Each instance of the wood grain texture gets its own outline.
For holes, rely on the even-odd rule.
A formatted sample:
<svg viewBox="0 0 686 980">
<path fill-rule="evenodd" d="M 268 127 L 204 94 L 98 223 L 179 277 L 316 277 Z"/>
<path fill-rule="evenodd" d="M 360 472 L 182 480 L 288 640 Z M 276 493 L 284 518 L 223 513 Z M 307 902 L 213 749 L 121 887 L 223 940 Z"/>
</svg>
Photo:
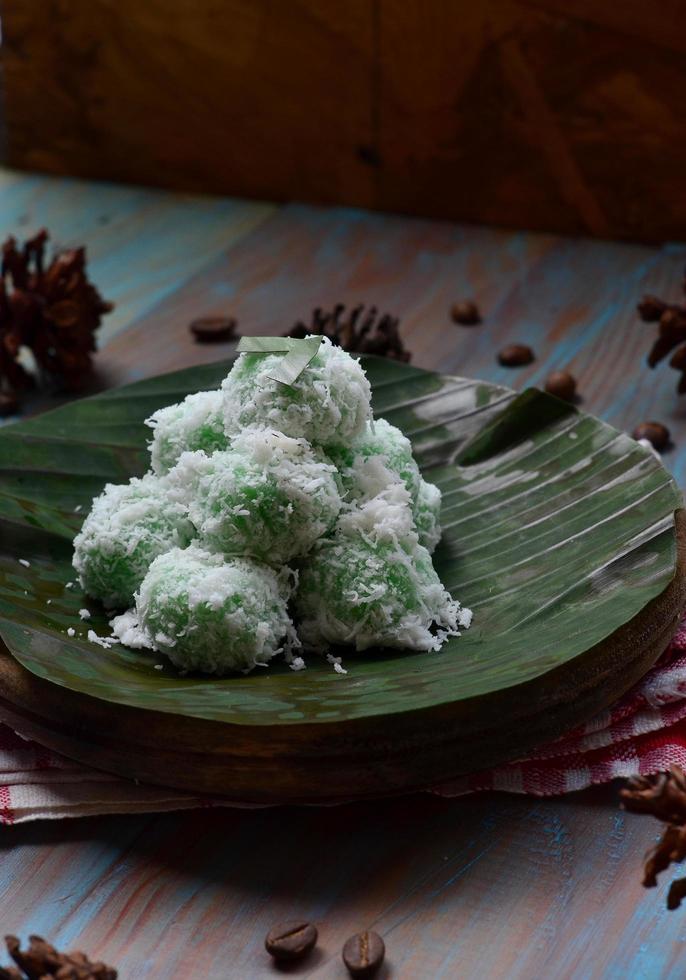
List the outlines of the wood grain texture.
<svg viewBox="0 0 686 980">
<path fill-rule="evenodd" d="M 121 980 L 162 980 L 170 975 L 211 980 L 265 980 L 276 975 L 263 949 L 264 936 L 275 922 L 300 914 L 316 922 L 320 932 L 319 952 L 292 975 L 320 980 L 346 980 L 339 953 L 345 939 L 358 929 L 372 926 L 385 936 L 389 961 L 384 980 L 468 980 L 485 977 L 615 980 L 638 977 L 678 979 L 683 975 L 683 918 L 663 909 L 667 883 L 648 893 L 638 884 L 642 855 L 655 839 L 658 824 L 617 810 L 615 788 L 547 800 L 490 795 L 449 801 L 415 798 L 325 809 L 203 811 L 182 815 L 105 818 L 3 829 L 0 910 L 4 929 L 24 935 L 34 930 L 66 945 L 82 947 L 119 966 Z"/>
<path fill-rule="evenodd" d="M 416 797 L 324 809 L 290 808 L 111 818 L 1 828 L 0 921 L 7 932 L 41 932 L 68 946 L 80 946 L 119 965 L 122 980 L 162 980 L 171 973 L 220 980 L 267 980 L 275 975 L 262 950 L 263 936 L 277 920 L 304 913 L 320 925 L 321 956 L 294 975 L 345 980 L 339 949 L 350 933 L 373 924 L 387 939 L 390 977 L 400 980 L 467 980 L 525 978 L 608 980 L 682 978 L 684 970 L 684 920 L 680 912 L 667 913 L 663 905 L 670 879 L 683 871 L 668 872 L 658 889 L 646 892 L 639 886 L 643 854 L 657 840 L 658 823 L 617 810 L 616 788 L 611 787 L 545 801 L 493 794 L 450 801 Z M 652 415 L 671 426 L 675 444 L 664 461 L 686 486 L 686 400 L 675 397 L 676 374 L 664 366 L 651 373 L 644 365 L 654 328 L 637 321 L 633 305 L 643 290 L 678 299 L 686 248 L 652 249 L 495 231 L 346 211 L 286 207 L 132 322 L 130 335 L 116 338 L 98 355 L 103 374 L 125 380 L 223 356 L 233 345 L 196 346 L 186 331 L 191 316 L 229 304 L 246 332 L 265 333 L 304 314 L 314 305 L 342 300 L 374 302 L 402 316 L 403 333 L 418 365 L 521 387 L 542 381 L 551 369 L 569 366 L 578 377 L 584 407 L 624 429 Z M 533 365 L 515 371 L 499 367 L 494 355 L 499 346 L 512 341 L 531 342 L 538 356 Z M 474 294 L 485 318 L 479 328 L 456 328 L 447 317 L 451 302 Z M 625 4 L 615 17 L 640 37 L 641 10 Z M 101 277 L 104 292 L 127 267 L 123 251 L 120 265 Z M 678 32 L 654 21 L 663 43 L 678 44 Z M 75 236 L 80 238 L 79 209 L 74 207 Z M 584 4 L 588 16 L 597 15 L 597 5 Z"/>
<path fill-rule="evenodd" d="M 86 245 L 90 276 L 116 308 L 104 318 L 98 337 L 100 346 L 188 281 L 192 276 L 275 211 L 272 205 L 183 194 L 170 195 L 156 190 L 77 180 L 60 180 L 39 175 L 0 170 L 0 241 L 13 234 L 20 242 L 44 226 L 51 234 L 48 250 Z"/>
<path fill-rule="evenodd" d="M 142 6 L 98 0 L 93 6 L 50 0 L 49 5 L 7 3 L 4 9 L 8 157 L 11 162 L 39 169 L 115 178 L 199 190 L 235 189 L 252 197 L 289 198 L 298 185 L 307 186 L 316 199 L 371 203 L 371 170 L 358 156 L 356 142 L 371 142 L 370 68 L 371 24 L 367 0 L 303 0 L 286 4 L 264 0 L 193 4 L 155 0 Z M 54 95 L 47 101 L 40 92 L 49 77 Z M 43 30 L 43 24 L 60 20 L 60 32 Z M 27 58 L 34 68 L 26 73 Z"/>
<path fill-rule="evenodd" d="M 563 0 L 369 0 L 301 0 L 287 4 L 266 0 L 135 2 L 48 0 L 4 0 L 2 60 L 5 91 L 7 160 L 16 165 L 48 171 L 258 197 L 344 203 L 439 217 L 641 240 L 668 240 L 685 236 L 686 199 L 680 190 L 686 159 L 683 53 L 686 49 L 682 0 L 622 3 Z"/>
</svg>

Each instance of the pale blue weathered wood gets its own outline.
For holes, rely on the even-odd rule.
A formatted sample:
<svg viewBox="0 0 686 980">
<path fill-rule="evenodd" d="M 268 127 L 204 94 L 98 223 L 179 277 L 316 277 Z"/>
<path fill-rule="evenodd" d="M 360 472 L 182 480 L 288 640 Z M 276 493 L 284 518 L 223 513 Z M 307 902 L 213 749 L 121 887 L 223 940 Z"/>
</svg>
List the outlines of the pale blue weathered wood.
<svg viewBox="0 0 686 980">
<path fill-rule="evenodd" d="M 80 180 L 69 180 L 0 169 L 0 240 L 11 233 L 20 239 L 45 226 L 51 233 L 53 246 L 86 245 L 91 277 L 104 296 L 116 304 L 115 310 L 104 318 L 98 341 L 102 345 L 190 279 L 195 273 L 272 213 L 273 205 L 222 198 L 165 192 L 152 189 Z"/>
</svg>

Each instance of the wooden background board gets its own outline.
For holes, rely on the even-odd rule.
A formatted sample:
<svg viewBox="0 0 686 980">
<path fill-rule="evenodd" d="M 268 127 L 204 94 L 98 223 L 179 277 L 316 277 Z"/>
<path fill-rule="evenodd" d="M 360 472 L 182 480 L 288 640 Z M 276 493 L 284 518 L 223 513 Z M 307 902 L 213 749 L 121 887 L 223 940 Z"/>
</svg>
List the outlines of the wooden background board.
<svg viewBox="0 0 686 980">
<path fill-rule="evenodd" d="M 686 197 L 681 191 L 686 159 L 686 106 L 684 102 L 686 31 L 684 0 L 479 0 L 302 0 L 286 3 L 269 0 L 148 0 L 144 5 L 132 0 L 1 0 L 3 43 L 0 53 L 6 117 L 6 158 L 14 165 L 54 172 L 283 200 L 296 199 L 348 204 L 448 218 L 642 240 L 683 239 L 686 226 Z"/>
<path fill-rule="evenodd" d="M 294 975 L 345 980 L 338 952 L 351 931 L 374 924 L 386 935 L 393 980 L 470 980 L 478 978 L 682 978 L 684 971 L 684 915 L 663 907 L 669 882 L 684 870 L 669 871 L 657 890 L 646 892 L 639 885 L 643 854 L 658 838 L 657 822 L 617 810 L 616 786 L 545 800 L 497 794 L 447 801 L 423 797 L 330 809 L 234 810 L 66 821 L 1 828 L 0 919 L 4 931 L 42 932 L 69 946 L 81 946 L 119 965 L 122 980 L 162 980 L 174 971 L 180 975 L 264 980 L 276 976 L 262 953 L 263 936 L 276 919 L 305 913 L 321 925 L 322 957 Z M 153 202 L 171 216 L 184 198 L 138 192 L 127 214 L 99 211 L 101 186 L 83 184 L 65 209 L 74 183 L 7 174 L 0 181 L 0 227 L 21 232 L 46 223 L 61 240 L 93 242 L 98 284 L 107 296 L 117 289 L 141 301 L 128 326 L 111 318 L 98 361 L 102 380 L 126 380 L 224 356 L 233 346 L 199 347 L 186 332 L 189 319 L 203 312 L 235 312 L 244 332 L 263 333 L 302 315 L 315 303 L 365 300 L 401 314 L 405 339 L 419 366 L 474 375 L 520 388 L 566 365 L 578 375 L 584 408 L 625 429 L 652 415 L 671 426 L 676 446 L 663 457 L 683 488 L 686 484 L 686 399 L 676 399 L 676 374 L 665 366 L 651 373 L 643 364 L 654 328 L 637 320 L 633 303 L 645 289 L 677 300 L 686 247 L 648 248 L 479 229 L 348 211 L 291 206 L 254 216 L 253 230 L 236 229 L 228 202 L 210 245 L 202 209 L 178 212 L 187 254 L 204 255 L 190 275 L 166 277 L 158 262 L 170 225 L 143 249 L 137 244 Z M 538 356 L 533 365 L 516 371 L 499 367 L 494 351 L 510 341 L 531 341 Z M 475 294 L 486 321 L 478 328 L 456 327 L 446 316 L 451 301 Z M 166 292 L 147 301 L 144 283 L 158 273 Z"/>
</svg>

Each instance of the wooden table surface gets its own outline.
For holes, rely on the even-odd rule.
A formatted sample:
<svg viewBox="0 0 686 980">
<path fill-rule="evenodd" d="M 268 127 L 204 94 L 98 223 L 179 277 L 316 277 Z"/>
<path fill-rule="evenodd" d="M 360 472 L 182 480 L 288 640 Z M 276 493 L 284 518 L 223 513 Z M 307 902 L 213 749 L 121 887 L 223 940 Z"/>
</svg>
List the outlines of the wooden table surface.
<svg viewBox="0 0 686 980">
<path fill-rule="evenodd" d="M 344 978 L 339 951 L 348 934 L 372 925 L 387 938 L 386 978 L 677 978 L 686 975 L 686 911 L 667 913 L 664 900 L 671 872 L 652 893 L 640 888 L 641 858 L 657 837 L 658 823 L 618 811 L 615 786 L 549 799 L 490 794 L 448 801 L 427 796 L 327 809 L 216 810 L 40 823 L 0 828 L 0 923 L 4 932 L 44 934 L 61 946 L 80 947 L 118 966 L 121 978 L 266 978 L 275 976 L 261 943 L 275 920 L 303 915 L 320 925 L 320 950 L 295 976 Z M 276 333 L 320 304 L 367 302 L 400 316 L 414 364 L 522 387 L 542 380 L 554 368 L 569 367 L 579 379 L 584 408 L 625 429 L 651 416 L 670 425 L 676 447 L 664 457 L 682 486 L 686 481 L 686 401 L 675 396 L 676 376 L 666 365 L 651 373 L 644 364 L 655 328 L 636 319 L 635 303 L 644 290 L 678 299 L 686 245 L 651 248 L 501 231 L 353 211 L 211 199 L 2 172 L 0 176 L 0 231 L 21 236 L 45 224 L 59 245 L 87 243 L 93 279 L 117 307 L 102 330 L 98 369 L 101 383 L 119 383 L 226 355 L 233 345 L 199 346 L 187 334 L 188 321 L 205 313 L 231 313 L 245 333 Z M 531 343 L 538 358 L 527 368 L 508 370 L 496 364 L 495 353 L 506 341 Z M 453 300 L 474 296 L 484 314 L 483 326 L 458 328 L 447 317 Z"/>
</svg>

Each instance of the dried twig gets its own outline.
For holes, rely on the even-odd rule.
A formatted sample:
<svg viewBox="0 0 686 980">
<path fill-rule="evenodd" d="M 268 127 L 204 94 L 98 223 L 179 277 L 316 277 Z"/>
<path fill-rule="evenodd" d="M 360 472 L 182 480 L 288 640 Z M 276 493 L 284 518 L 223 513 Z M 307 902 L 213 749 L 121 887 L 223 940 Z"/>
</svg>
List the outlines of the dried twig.
<svg viewBox="0 0 686 980">
<path fill-rule="evenodd" d="M 680 863 L 686 856 L 686 776 L 680 767 L 672 766 L 668 772 L 653 776 L 631 778 L 620 794 L 624 808 L 629 811 L 644 814 L 650 814 L 667 824 L 661 840 L 646 856 L 643 883 L 644 887 L 656 887 L 657 876 L 672 863 Z M 677 909 L 686 895 L 686 878 L 673 881 L 668 894 L 667 905 L 668 909 Z"/>
<path fill-rule="evenodd" d="M 686 306 L 666 302 L 652 295 L 645 295 L 637 306 L 638 315 L 646 322 L 659 322 L 658 335 L 648 356 L 648 365 L 654 367 L 674 350 L 669 365 L 682 373 L 677 389 L 679 394 L 686 393 Z M 684 279 L 684 289 L 686 292 L 686 279 Z"/>
</svg>

